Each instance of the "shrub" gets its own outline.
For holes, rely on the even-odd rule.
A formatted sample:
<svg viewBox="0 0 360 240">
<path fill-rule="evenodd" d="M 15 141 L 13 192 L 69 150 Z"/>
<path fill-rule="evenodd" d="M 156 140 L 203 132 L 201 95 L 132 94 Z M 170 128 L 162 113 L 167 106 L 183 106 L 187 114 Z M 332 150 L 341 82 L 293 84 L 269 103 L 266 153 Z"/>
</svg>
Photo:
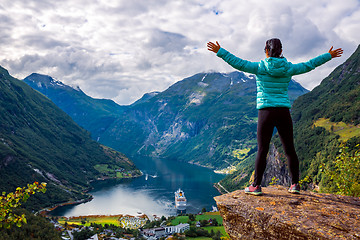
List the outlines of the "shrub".
<svg viewBox="0 0 360 240">
<path fill-rule="evenodd" d="M 360 144 L 356 145 L 357 151 L 350 151 L 348 147 L 342 146 L 340 150 L 340 153 L 332 163 L 331 166 L 326 167 L 325 173 L 331 180 L 337 192 L 336 193 L 338 194 L 351 196 L 358 197 L 360 196 L 360 152 L 359 145 Z"/>
<path fill-rule="evenodd" d="M 46 183 L 41 183 L 35 182 L 32 184 L 28 184 L 27 187 L 18 187 L 14 193 L 12 192 L 9 193 L 3 192 L 0 198 L 0 228 L 4 227 L 9 229 L 15 223 L 17 227 L 21 227 L 23 223 L 27 224 L 26 218 L 24 213 L 20 216 L 13 213 L 13 209 L 14 209 L 20 206 L 22 202 L 26 202 L 29 197 L 37 192 L 41 192 L 45 193 L 46 189 Z"/>
</svg>

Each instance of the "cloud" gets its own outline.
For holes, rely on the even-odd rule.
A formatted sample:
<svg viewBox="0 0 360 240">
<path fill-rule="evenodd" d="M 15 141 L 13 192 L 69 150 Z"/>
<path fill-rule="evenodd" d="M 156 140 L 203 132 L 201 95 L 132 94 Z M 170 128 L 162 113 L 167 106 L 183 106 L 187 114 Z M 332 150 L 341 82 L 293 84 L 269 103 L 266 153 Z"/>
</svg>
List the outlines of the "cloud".
<svg viewBox="0 0 360 240">
<path fill-rule="evenodd" d="M 264 57 L 263 48 L 266 40 L 275 36 L 282 40 L 284 48 L 284 55 L 292 62 L 304 61 L 323 53 L 331 47 L 343 47 L 345 52 L 343 58 L 333 60 L 316 70 L 296 78 L 304 86 L 311 90 L 315 86 L 354 51 L 359 43 L 360 2 L 356 0 L 281 1 L 253 0 L 185 0 L 181 1 L 155 0 L 86 0 L 67 0 L 61 1 L 39 0 L 3 0 L 0 6 L 0 52 L 0 64 L 5 67 L 16 77 L 23 78 L 34 72 L 47 74 L 67 84 L 80 86 L 86 93 L 94 97 L 110 98 L 121 104 L 128 104 L 140 98 L 144 93 L 152 91 L 162 91 L 177 81 L 197 73 L 213 70 L 225 72 L 234 70 L 206 49 L 206 42 L 218 40 L 222 46 L 240 57 L 253 61 L 259 61 Z"/>
<path fill-rule="evenodd" d="M 341 19 L 341 20 L 334 30 L 338 36 L 346 41 L 350 41 L 355 43 L 359 43 L 360 35 L 359 27 L 360 19 L 360 11 L 355 11 L 353 12 L 352 12 L 348 15 Z"/>
<path fill-rule="evenodd" d="M 42 50 L 46 51 L 49 49 L 55 48 L 58 47 L 66 47 L 69 45 L 68 44 L 60 40 L 54 39 L 48 36 L 44 36 L 41 34 L 34 34 L 32 35 L 30 34 L 23 37 L 22 40 L 26 47 L 34 47 L 38 49 L 42 49 Z"/>
<path fill-rule="evenodd" d="M 149 39 L 145 45 L 144 45 L 146 49 L 150 50 L 156 49 L 161 53 L 165 54 L 171 52 L 182 52 L 182 51 L 188 44 L 188 40 L 184 35 L 176 33 L 162 31 L 159 29 L 153 29 L 149 35 Z"/>
<path fill-rule="evenodd" d="M 18 59 L 14 60 L 4 60 L 5 65 L 12 66 L 12 71 L 26 75 L 28 71 L 33 72 L 38 72 L 43 74 L 54 75 L 63 82 L 69 84 L 74 81 L 83 81 L 83 83 L 90 83 L 94 80 L 102 78 L 106 85 L 106 79 L 110 77 L 115 73 L 120 73 L 122 68 L 119 63 L 113 62 L 110 56 L 106 59 L 100 57 L 94 52 L 89 52 L 84 49 L 81 49 L 69 47 L 55 47 L 53 52 L 44 55 L 34 54 L 25 55 Z M 62 76 L 61 79 L 56 76 Z"/>
</svg>

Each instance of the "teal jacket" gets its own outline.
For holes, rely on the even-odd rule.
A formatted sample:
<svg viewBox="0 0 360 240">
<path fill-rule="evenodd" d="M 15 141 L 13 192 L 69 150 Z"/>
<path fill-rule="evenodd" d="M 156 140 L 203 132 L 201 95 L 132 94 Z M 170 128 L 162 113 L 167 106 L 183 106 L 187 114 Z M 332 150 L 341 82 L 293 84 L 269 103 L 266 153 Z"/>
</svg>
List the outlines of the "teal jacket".
<svg viewBox="0 0 360 240">
<path fill-rule="evenodd" d="M 270 57 L 260 61 L 261 62 L 252 62 L 239 58 L 222 48 L 217 52 L 217 56 L 221 58 L 230 65 L 236 69 L 256 75 L 257 93 L 257 109 L 272 107 L 284 107 L 291 108 L 290 101 L 288 95 L 288 86 L 292 76 L 308 72 L 332 59 L 330 52 L 321 55 L 306 62 L 295 64 L 288 62 L 286 58 L 278 58 Z"/>
</svg>

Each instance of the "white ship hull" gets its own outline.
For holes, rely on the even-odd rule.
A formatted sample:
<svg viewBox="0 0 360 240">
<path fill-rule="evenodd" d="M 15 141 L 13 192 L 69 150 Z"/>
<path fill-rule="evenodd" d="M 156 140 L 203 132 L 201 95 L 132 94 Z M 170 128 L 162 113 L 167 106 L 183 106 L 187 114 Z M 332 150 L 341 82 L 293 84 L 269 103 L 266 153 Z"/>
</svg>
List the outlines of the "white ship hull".
<svg viewBox="0 0 360 240">
<path fill-rule="evenodd" d="M 186 201 L 185 203 L 179 202 L 181 203 L 176 203 L 176 209 L 182 211 L 186 210 L 187 204 L 186 206 Z"/>
<path fill-rule="evenodd" d="M 184 213 L 186 210 L 187 205 L 187 201 L 183 191 L 180 188 L 179 190 L 175 192 L 175 206 L 178 212 L 180 212 Z"/>
</svg>

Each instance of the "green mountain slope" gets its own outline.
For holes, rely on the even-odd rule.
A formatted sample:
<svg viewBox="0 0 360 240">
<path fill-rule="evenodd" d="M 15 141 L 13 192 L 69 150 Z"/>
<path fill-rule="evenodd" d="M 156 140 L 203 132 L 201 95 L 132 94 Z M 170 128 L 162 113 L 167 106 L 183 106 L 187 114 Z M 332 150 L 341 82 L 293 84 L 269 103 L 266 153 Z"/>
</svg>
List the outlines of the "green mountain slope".
<svg viewBox="0 0 360 240">
<path fill-rule="evenodd" d="M 131 170 L 136 168 L 125 156 L 113 158 L 104 148 L 90 138 L 90 134 L 79 126 L 65 113 L 47 98 L 33 89 L 23 82 L 11 77 L 5 69 L 0 67 L 0 170 L 0 190 L 7 192 L 12 191 L 18 186 L 23 186 L 34 181 L 42 181 L 49 182 L 47 194 L 38 194 L 28 201 L 32 208 L 38 208 L 42 206 L 77 199 L 84 197 L 82 192 L 90 187 L 89 182 L 104 175 L 93 167 L 98 164 L 107 164 Z"/>
<path fill-rule="evenodd" d="M 342 121 L 356 125 L 360 124 L 360 91 L 359 87 L 360 81 L 359 77 L 360 55 L 360 45 L 352 55 L 352 56 L 334 70 L 328 77 L 323 80 L 319 86 L 315 88 L 309 93 L 301 97 L 294 103 L 293 112 L 294 121 L 299 124 L 303 122 L 314 120 L 321 117 L 326 118 L 330 118 L 332 122 L 338 122 Z"/>
<path fill-rule="evenodd" d="M 360 126 L 360 45 L 352 56 L 341 65 L 334 70 L 328 77 L 323 80 L 321 84 L 309 93 L 299 98 L 293 105 L 294 132 L 296 145 L 299 156 L 301 172 L 303 177 L 309 176 L 314 184 L 319 184 L 325 189 L 332 190 L 331 181 L 323 174 L 321 169 L 332 164 L 339 152 L 340 145 L 344 144 L 349 147 L 349 151 L 354 151 L 358 143 L 360 143 L 360 136 L 359 131 L 356 131 Z M 343 130 L 352 128 L 355 129 L 350 135 L 344 131 L 340 132 L 336 125 L 330 123 L 339 123 Z M 328 119 L 329 129 L 325 124 L 320 122 L 324 119 Z"/>
<path fill-rule="evenodd" d="M 222 169 L 239 163 L 246 156 L 253 153 L 256 149 L 256 124 L 257 112 L 255 107 L 256 87 L 254 76 L 247 76 L 240 72 L 233 72 L 228 74 L 214 73 L 200 73 L 176 83 L 163 92 L 147 94 L 142 98 L 130 106 L 122 106 L 121 111 L 115 111 L 116 117 L 110 125 L 104 124 L 97 120 L 92 120 L 100 123 L 95 127 L 88 125 L 82 125 L 87 129 L 91 131 L 93 138 L 106 145 L 132 156 L 138 154 L 174 158 L 178 160 L 190 162 L 213 168 Z M 44 89 L 42 79 L 36 80 L 41 75 L 33 75 L 31 86 L 40 91 L 54 101 L 61 108 L 72 116 L 74 115 L 63 105 L 64 100 L 62 92 L 50 84 Z M 291 101 L 308 91 L 292 80 L 289 87 Z M 92 108 L 83 108 L 82 111 L 88 112 L 84 116 L 90 115 L 94 116 Z M 65 101 L 76 103 L 83 100 L 73 97 Z M 30 84 L 28 76 L 25 81 Z M 78 121 L 74 116 L 74 121 Z"/>
<path fill-rule="evenodd" d="M 295 145 L 300 161 L 300 169 L 302 178 L 306 178 L 310 186 L 315 187 L 319 186 L 321 191 L 336 192 L 335 185 L 329 177 L 329 173 L 334 167 L 334 163 L 343 146 L 348 147 L 347 151 L 351 153 L 357 150 L 360 142 L 360 49 L 360 45 L 348 60 L 338 67 L 314 89 L 310 92 L 299 97 L 293 104 L 292 111 L 292 115 L 294 123 L 294 133 Z M 268 155 L 268 167 L 265 174 L 269 174 L 264 181 L 264 185 L 267 185 L 274 176 L 282 181 L 277 182 L 283 184 L 290 180 L 283 177 L 288 174 L 286 160 L 278 137 L 275 137 L 274 142 L 273 152 Z M 243 188 L 248 183 L 254 166 L 250 165 L 245 169 L 240 169 L 235 173 L 226 177 L 221 183 L 226 188 L 230 190 L 239 189 Z M 277 165 L 278 170 L 271 169 L 271 165 Z"/>
<path fill-rule="evenodd" d="M 24 79 L 25 82 L 33 88 L 39 91 L 49 98 L 59 107 L 69 115 L 76 123 L 85 128 L 92 133 L 93 136 L 97 136 L 101 135 L 102 131 L 112 124 L 116 118 L 117 115 L 123 111 L 123 107 L 108 99 L 95 99 L 88 96 L 78 88 L 73 88 L 53 79 L 48 76 L 34 73 Z"/>
</svg>

